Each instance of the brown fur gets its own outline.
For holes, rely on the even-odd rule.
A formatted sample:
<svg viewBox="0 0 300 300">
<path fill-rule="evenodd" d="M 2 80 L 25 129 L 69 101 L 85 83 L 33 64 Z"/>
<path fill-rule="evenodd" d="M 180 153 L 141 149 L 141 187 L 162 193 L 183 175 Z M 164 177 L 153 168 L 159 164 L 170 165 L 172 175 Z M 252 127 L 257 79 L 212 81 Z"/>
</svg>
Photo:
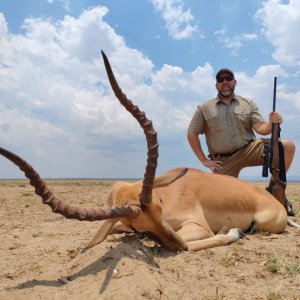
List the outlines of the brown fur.
<svg viewBox="0 0 300 300">
<path fill-rule="evenodd" d="M 244 231 L 250 228 L 251 224 L 255 223 L 257 230 L 273 233 L 281 233 L 285 229 L 287 222 L 287 215 L 283 206 L 269 193 L 256 185 L 228 176 L 206 173 L 196 169 L 189 169 L 185 175 L 178 177 L 179 172 L 183 172 L 183 168 L 178 168 L 169 171 L 163 175 L 155 178 L 152 194 L 152 201 L 147 205 L 143 206 L 141 214 L 135 218 L 123 217 L 116 221 L 121 221 L 114 226 L 116 220 L 102 221 L 97 233 L 86 249 L 91 247 L 105 239 L 108 234 L 120 232 L 119 228 L 123 228 L 125 232 L 131 229 L 141 232 L 149 232 L 158 239 L 165 248 L 173 250 L 199 250 L 227 244 L 240 238 L 237 228 Z M 141 182 L 133 183 L 117 182 L 112 188 L 108 197 L 109 206 L 132 205 L 139 205 L 139 195 L 141 191 Z M 225 227 L 231 229 L 228 234 L 217 234 Z"/>
</svg>

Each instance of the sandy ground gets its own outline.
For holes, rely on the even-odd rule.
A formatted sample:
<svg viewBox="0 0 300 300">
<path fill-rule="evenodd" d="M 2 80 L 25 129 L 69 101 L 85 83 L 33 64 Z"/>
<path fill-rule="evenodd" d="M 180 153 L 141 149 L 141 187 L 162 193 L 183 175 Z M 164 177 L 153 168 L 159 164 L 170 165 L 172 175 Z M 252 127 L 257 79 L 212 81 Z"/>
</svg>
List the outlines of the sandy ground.
<svg viewBox="0 0 300 300">
<path fill-rule="evenodd" d="M 176 253 L 164 250 L 153 242 L 146 239 L 140 239 L 134 235 L 110 235 L 106 241 L 83 254 L 79 252 L 93 236 L 98 224 L 65 219 L 59 215 L 50 212 L 50 208 L 42 204 L 40 198 L 34 195 L 33 189 L 26 180 L 22 181 L 0 181 L 0 299 L 190 299 L 267 299 L 271 300 L 282 299 L 300 300 L 300 229 L 288 227 L 284 233 L 279 235 L 257 234 L 248 236 L 244 239 L 227 246 L 196 252 L 186 252 Z M 112 182 L 75 180 L 65 181 L 49 181 L 48 185 L 59 198 L 78 205 L 103 205 Z M 286 194 L 297 212 L 295 220 L 300 222 L 300 184 L 289 183 Z"/>
</svg>

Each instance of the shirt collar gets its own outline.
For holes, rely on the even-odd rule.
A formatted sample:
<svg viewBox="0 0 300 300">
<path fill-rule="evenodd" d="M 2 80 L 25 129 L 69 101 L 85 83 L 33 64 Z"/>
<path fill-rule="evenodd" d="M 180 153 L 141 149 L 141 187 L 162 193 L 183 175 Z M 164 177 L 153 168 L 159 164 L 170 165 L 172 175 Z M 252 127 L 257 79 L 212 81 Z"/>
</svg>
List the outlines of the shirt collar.
<svg viewBox="0 0 300 300">
<path fill-rule="evenodd" d="M 217 103 L 222 103 L 220 98 L 218 94 L 216 98 L 215 98 Z M 233 100 L 237 100 L 237 96 L 234 92 L 232 99 Z"/>
</svg>

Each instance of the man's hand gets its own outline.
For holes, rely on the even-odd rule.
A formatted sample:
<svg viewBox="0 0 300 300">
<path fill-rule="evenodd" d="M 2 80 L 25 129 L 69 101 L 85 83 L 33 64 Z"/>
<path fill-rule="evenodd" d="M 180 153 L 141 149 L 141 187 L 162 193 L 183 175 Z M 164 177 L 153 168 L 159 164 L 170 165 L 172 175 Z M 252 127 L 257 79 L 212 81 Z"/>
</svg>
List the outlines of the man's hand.
<svg viewBox="0 0 300 300">
<path fill-rule="evenodd" d="M 222 169 L 222 165 L 221 167 L 222 162 L 221 161 L 217 161 L 206 159 L 202 161 L 202 163 L 205 167 L 209 168 L 212 172 L 215 170 L 220 171 Z"/>
<path fill-rule="evenodd" d="M 269 115 L 269 121 L 270 123 L 281 124 L 283 121 L 282 116 L 277 112 L 272 111 Z"/>
<path fill-rule="evenodd" d="M 272 124 L 278 124 L 280 125 L 283 121 L 283 119 L 281 115 L 277 112 L 272 111 L 269 115 L 269 122 L 262 122 L 253 124 L 252 127 L 256 133 L 260 134 L 261 135 L 266 135 L 271 133 L 272 131 Z"/>
</svg>

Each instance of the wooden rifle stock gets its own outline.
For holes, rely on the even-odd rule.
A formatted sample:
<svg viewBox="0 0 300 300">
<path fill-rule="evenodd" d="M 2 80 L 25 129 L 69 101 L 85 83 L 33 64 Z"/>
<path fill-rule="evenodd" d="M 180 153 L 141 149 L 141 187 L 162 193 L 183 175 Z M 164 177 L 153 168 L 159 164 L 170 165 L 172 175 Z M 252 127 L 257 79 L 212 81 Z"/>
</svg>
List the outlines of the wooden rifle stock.
<svg viewBox="0 0 300 300">
<path fill-rule="evenodd" d="M 273 144 L 271 147 L 272 151 L 271 160 L 271 164 L 270 173 L 272 174 L 272 178 L 271 181 L 273 181 L 272 191 L 272 195 L 287 209 L 287 205 L 285 191 L 287 183 L 283 180 L 280 177 L 280 172 L 279 151 L 279 131 L 280 129 L 278 124 L 273 124 L 273 130 L 271 140 L 271 144 Z"/>
<path fill-rule="evenodd" d="M 280 151 L 279 147 L 280 139 L 280 128 L 279 124 L 274 124 L 273 122 L 272 126 L 272 130 L 270 150 L 271 155 L 270 160 L 270 172 L 272 175 L 270 186 L 272 186 L 272 194 L 285 208 L 287 211 L 287 204 L 285 192 L 286 187 L 287 183 L 286 182 L 285 175 L 281 176 L 280 168 L 283 167 L 284 169 L 284 156 L 283 159 L 283 166 L 280 165 Z M 275 113 L 276 101 L 276 91 L 277 77 L 274 77 L 274 81 L 273 104 L 273 110 Z"/>
</svg>

